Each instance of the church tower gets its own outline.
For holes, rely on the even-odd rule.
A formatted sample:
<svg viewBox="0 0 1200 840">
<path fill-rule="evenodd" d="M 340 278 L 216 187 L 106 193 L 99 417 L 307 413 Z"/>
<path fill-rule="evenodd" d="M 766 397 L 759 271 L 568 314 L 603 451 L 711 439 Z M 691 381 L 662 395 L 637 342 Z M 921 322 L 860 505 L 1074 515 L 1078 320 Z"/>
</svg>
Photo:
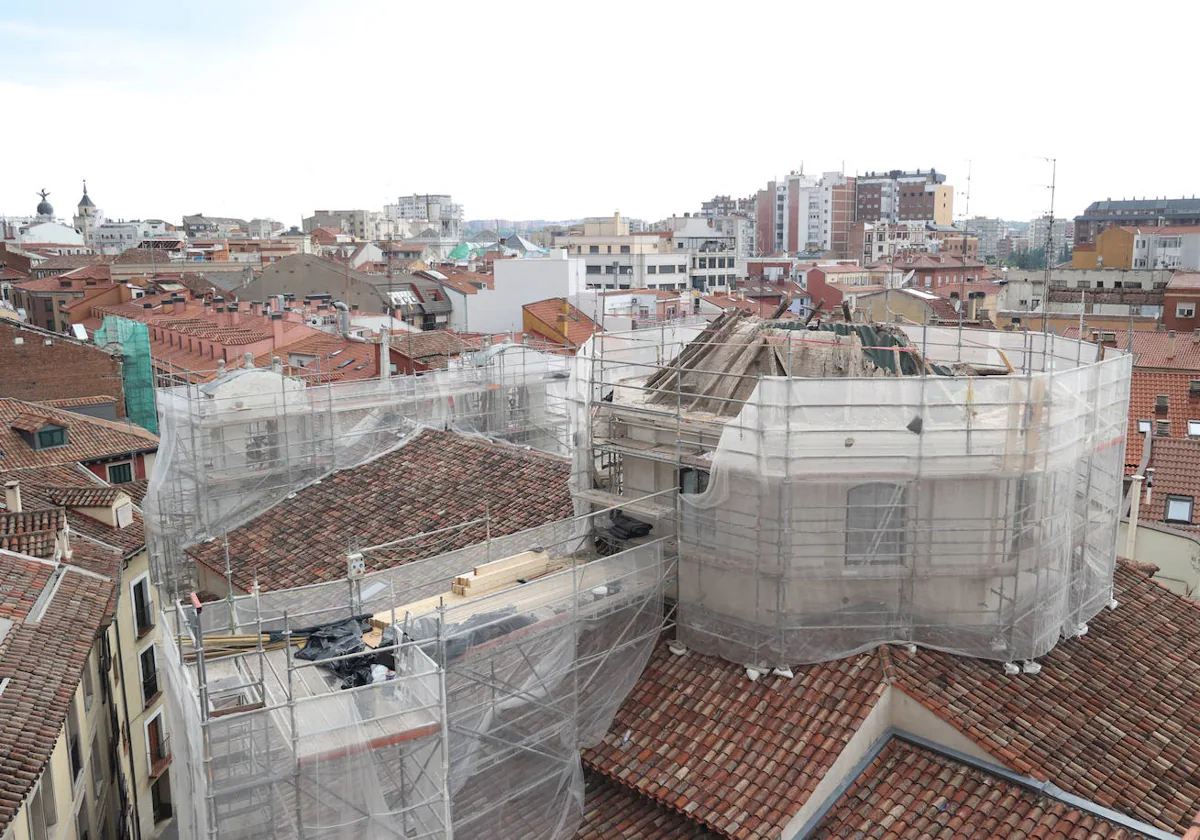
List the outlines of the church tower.
<svg viewBox="0 0 1200 840">
<path fill-rule="evenodd" d="M 102 223 L 103 216 L 90 198 L 87 191 L 86 180 L 83 180 L 83 195 L 77 207 L 77 212 L 73 219 L 75 228 L 83 235 L 85 244 L 93 244 L 94 228 Z"/>
</svg>

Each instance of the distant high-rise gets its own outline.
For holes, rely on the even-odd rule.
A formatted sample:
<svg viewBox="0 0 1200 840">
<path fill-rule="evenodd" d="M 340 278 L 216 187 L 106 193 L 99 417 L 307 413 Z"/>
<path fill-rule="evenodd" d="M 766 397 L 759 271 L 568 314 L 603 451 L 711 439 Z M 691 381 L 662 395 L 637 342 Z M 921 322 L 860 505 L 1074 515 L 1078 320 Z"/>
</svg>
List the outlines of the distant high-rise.
<svg viewBox="0 0 1200 840">
<path fill-rule="evenodd" d="M 934 169 L 910 171 L 892 170 L 885 172 L 869 172 L 856 178 L 855 212 L 857 221 L 873 222 L 878 221 L 893 223 L 912 221 L 948 226 L 953 224 L 953 187 L 945 183 L 946 176 Z"/>
<path fill-rule="evenodd" d="M 851 229 L 854 223 L 854 201 L 855 179 L 838 172 L 826 172 L 818 179 L 793 171 L 785 179 L 770 182 L 757 196 L 757 251 L 763 255 L 779 252 L 794 253 L 805 251 L 833 251 L 838 257 L 847 257 L 850 251 Z"/>
<path fill-rule="evenodd" d="M 1095 243 L 1097 235 L 1108 227 L 1117 226 L 1154 227 L 1185 225 L 1189 226 L 1200 225 L 1200 197 L 1169 199 L 1165 198 L 1096 201 L 1090 204 L 1081 216 L 1075 216 L 1074 244 Z"/>
<path fill-rule="evenodd" d="M 464 218 L 464 209 L 462 205 L 454 203 L 449 194 L 416 194 L 399 197 L 396 204 L 385 205 L 385 216 L 390 219 L 415 221 L 424 220 L 430 222 L 430 226 L 435 228 L 441 237 L 456 240 L 461 238 Z"/>
</svg>

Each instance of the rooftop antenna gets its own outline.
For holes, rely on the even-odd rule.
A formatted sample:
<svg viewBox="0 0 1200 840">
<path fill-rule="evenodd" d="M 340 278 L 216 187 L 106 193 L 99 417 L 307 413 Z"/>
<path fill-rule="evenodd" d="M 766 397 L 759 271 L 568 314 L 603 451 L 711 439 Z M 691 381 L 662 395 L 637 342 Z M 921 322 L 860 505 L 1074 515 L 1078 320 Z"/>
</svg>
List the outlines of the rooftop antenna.
<svg viewBox="0 0 1200 840">
<path fill-rule="evenodd" d="M 1051 279 L 1050 252 L 1053 243 L 1054 207 L 1056 188 L 1056 158 L 1046 158 L 1052 165 L 1052 177 L 1050 187 L 1050 208 L 1048 216 L 1047 242 L 1045 246 L 1044 277 L 1042 300 L 1042 333 L 1047 332 L 1048 312 L 1047 305 Z"/>
<path fill-rule="evenodd" d="M 962 263 L 961 288 L 959 304 L 958 336 L 959 353 L 961 357 L 962 337 L 962 330 L 964 314 L 964 310 L 967 304 L 966 291 L 967 256 L 967 230 L 969 226 L 969 205 L 972 168 L 972 161 L 968 159 L 968 171 L 964 207 L 964 224 L 961 259 Z"/>
</svg>

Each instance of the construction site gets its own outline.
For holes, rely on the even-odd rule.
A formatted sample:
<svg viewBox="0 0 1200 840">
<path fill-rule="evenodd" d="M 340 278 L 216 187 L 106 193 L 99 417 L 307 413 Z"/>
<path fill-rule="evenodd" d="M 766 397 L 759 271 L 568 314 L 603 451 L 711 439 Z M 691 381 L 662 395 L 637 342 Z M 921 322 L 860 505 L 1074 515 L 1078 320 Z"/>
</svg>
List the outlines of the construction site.
<svg viewBox="0 0 1200 840">
<path fill-rule="evenodd" d="M 581 820 L 584 785 L 578 750 L 599 743 L 665 630 L 684 646 L 746 665 L 748 677 L 844 657 L 885 642 L 918 645 L 996 661 L 998 669 L 1031 663 L 1111 603 L 1122 485 L 1130 358 L 1097 359 L 1097 347 L 1048 334 L 762 319 L 738 312 L 597 335 L 570 359 L 503 344 L 456 370 L 308 388 L 275 370 L 246 368 L 158 393 L 162 448 L 146 502 L 153 562 L 172 639 L 165 654 L 178 774 L 171 779 L 181 838 L 570 838 Z M 371 546 L 347 532 L 340 580 L 201 601 L 186 548 L 213 541 L 302 488 L 392 450 L 425 427 L 449 429 L 569 457 L 574 517 L 411 562 L 400 540 Z M 225 549 L 227 567 L 250 562 Z"/>
</svg>

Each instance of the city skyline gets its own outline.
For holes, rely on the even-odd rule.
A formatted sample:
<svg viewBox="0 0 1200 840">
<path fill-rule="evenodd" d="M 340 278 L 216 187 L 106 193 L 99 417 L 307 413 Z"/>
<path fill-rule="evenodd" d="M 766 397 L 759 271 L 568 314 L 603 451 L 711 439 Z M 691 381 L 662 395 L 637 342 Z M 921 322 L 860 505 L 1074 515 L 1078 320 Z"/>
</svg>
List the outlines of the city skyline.
<svg viewBox="0 0 1200 840">
<path fill-rule="evenodd" d="M 712 194 L 747 195 L 801 165 L 807 173 L 937 167 L 956 188 L 955 213 L 1026 219 L 1049 210 L 1050 157 L 1058 159 L 1057 216 L 1072 217 L 1098 198 L 1189 194 L 1181 156 L 1169 147 L 1120 168 L 1086 116 L 1113 101 L 1135 101 L 1142 83 L 1126 78 L 1046 93 L 1046 78 L 1064 77 L 1117 44 L 1120 32 L 1059 10 L 1037 7 L 1039 26 L 1030 26 L 1020 4 L 981 28 L 967 19 L 926 9 L 905 84 L 886 86 L 881 62 L 901 45 L 888 33 L 902 15 L 878 6 L 865 9 L 880 25 L 833 38 L 848 22 L 835 10 L 740 10 L 736 17 L 699 5 L 685 18 L 673 10 L 615 5 L 601 17 L 537 6 L 515 20 L 469 4 L 458 21 L 429 6 L 402 10 L 370 2 L 340 9 L 314 3 L 208 4 L 202 12 L 136 3 L 100 10 L 73 1 L 12 10 L 0 27 L 0 91 L 42 113 L 75 116 L 18 147 L 21 175 L 0 183 L 0 213 L 32 213 L 37 189 L 47 188 L 60 215 L 74 204 L 83 177 L 108 217 L 178 218 L 187 213 L 270 217 L 292 224 L 318 208 L 378 208 L 398 195 L 427 190 L 450 192 L 466 205 L 468 218 L 575 218 L 613 212 L 650 220 L 693 211 Z M 787 41 L 749 61 L 742 52 L 803 23 L 804 67 L 836 67 L 828 76 L 750 84 L 770 55 L 789 56 Z M 1161 78 L 1184 72 L 1183 31 L 1165 30 L 1152 53 Z M 980 45 L 1023 57 L 989 79 L 966 62 Z M 1121 43 L 1122 54 L 1136 64 L 1149 48 Z M 456 45 L 470 43 L 471 61 L 454 61 Z M 880 61 L 845 62 L 847 49 Z M 601 72 L 599 60 L 611 54 L 617 72 Z M 714 73 L 704 55 L 729 56 Z M 989 107 L 996 101 L 1012 101 L 1009 112 Z M 929 65 L 939 41 L 945 56 Z"/>
</svg>

